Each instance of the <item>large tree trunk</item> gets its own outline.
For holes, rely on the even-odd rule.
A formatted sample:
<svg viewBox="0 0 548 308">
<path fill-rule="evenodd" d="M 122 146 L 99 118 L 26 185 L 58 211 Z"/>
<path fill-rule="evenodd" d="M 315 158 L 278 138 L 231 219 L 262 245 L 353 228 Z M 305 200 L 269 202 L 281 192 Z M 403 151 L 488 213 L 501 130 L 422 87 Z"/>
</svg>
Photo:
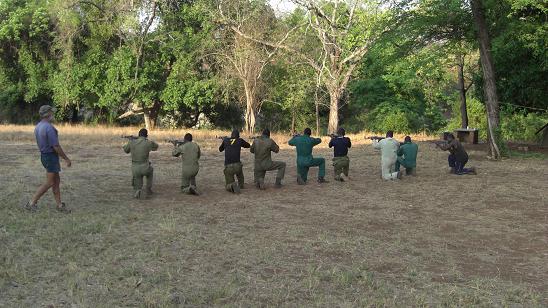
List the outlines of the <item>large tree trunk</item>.
<svg viewBox="0 0 548 308">
<path fill-rule="evenodd" d="M 246 110 L 245 117 L 246 131 L 249 135 L 253 135 L 254 133 L 256 123 L 255 106 L 255 101 L 254 92 L 251 86 L 245 83 L 244 84 L 244 88 L 246 96 Z"/>
<path fill-rule="evenodd" d="M 466 92 L 467 92 L 465 84 L 464 73 L 464 61 L 462 61 L 458 66 L 458 86 L 460 95 L 461 103 L 460 109 L 461 113 L 461 128 L 467 128 L 469 119 L 468 118 L 467 109 Z"/>
<path fill-rule="evenodd" d="M 339 118 L 338 114 L 339 110 L 339 103 L 342 90 L 338 87 L 332 87 L 334 88 L 329 88 L 330 100 L 329 122 L 328 123 L 328 134 L 336 134 L 337 130 L 338 130 Z"/>
<path fill-rule="evenodd" d="M 144 113 L 145 128 L 149 131 L 152 131 L 154 128 L 154 124 L 155 124 L 153 120 L 152 120 L 150 116 L 150 112 L 147 110 L 145 110 Z"/>
<path fill-rule="evenodd" d="M 480 59 L 483 73 L 484 91 L 486 101 L 486 105 L 488 125 L 488 135 L 490 151 L 490 155 L 495 159 L 499 159 L 501 156 L 500 147 L 498 143 L 499 123 L 499 105 L 496 87 L 494 66 L 492 60 L 490 48 L 490 40 L 486 23 L 482 0 L 471 0 L 472 11 L 477 30 L 477 34 L 480 47 Z"/>
</svg>

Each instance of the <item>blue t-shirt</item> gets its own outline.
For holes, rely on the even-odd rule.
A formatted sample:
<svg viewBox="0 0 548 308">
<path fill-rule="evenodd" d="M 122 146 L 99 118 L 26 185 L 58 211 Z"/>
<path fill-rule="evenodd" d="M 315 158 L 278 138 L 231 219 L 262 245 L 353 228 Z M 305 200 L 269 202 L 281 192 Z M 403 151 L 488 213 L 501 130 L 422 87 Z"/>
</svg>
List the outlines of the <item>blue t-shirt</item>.
<svg viewBox="0 0 548 308">
<path fill-rule="evenodd" d="M 329 143 L 329 148 L 334 147 L 334 157 L 342 157 L 347 156 L 348 152 L 348 148 L 352 147 L 351 146 L 351 142 L 350 138 L 346 137 L 335 137 L 337 138 L 332 138 L 330 142 Z"/>
<path fill-rule="evenodd" d="M 45 154 L 48 153 L 55 153 L 54 147 L 59 145 L 58 135 L 57 131 L 52 124 L 47 121 L 43 120 L 37 124 L 35 128 L 35 135 L 38 147 L 41 153 Z"/>
</svg>

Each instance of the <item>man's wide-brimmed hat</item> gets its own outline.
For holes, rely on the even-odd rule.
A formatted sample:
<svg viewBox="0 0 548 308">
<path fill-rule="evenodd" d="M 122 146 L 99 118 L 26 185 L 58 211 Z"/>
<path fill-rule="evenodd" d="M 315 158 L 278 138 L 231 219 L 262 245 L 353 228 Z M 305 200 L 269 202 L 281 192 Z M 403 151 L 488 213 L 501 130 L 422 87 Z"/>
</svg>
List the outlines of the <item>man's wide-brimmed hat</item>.
<svg viewBox="0 0 548 308">
<path fill-rule="evenodd" d="M 39 110 L 39 113 L 41 117 L 45 117 L 50 112 L 55 112 L 56 110 L 57 109 L 49 105 L 42 105 Z"/>
</svg>

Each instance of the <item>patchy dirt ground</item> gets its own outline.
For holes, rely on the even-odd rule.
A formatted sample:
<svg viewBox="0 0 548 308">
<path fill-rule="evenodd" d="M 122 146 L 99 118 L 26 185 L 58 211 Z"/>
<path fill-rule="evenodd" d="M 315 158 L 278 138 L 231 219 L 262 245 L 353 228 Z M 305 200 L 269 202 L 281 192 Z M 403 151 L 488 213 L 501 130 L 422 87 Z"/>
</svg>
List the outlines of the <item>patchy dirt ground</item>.
<svg viewBox="0 0 548 308">
<path fill-rule="evenodd" d="M 152 155 L 155 171 L 155 197 L 138 201 L 131 198 L 129 159 L 122 151 L 121 129 L 61 128 L 61 141 L 73 161 L 73 168 L 62 170 L 64 200 L 75 210 L 71 215 L 61 215 L 54 210 L 52 194 L 45 195 L 38 213 L 30 214 L 18 208 L 32 194 L 44 177 L 29 127 L 0 127 L 0 162 L 3 170 L 0 185 L 0 306 L 213 306 L 478 306 L 548 306 L 548 161 L 545 157 L 510 159 L 494 162 L 487 159 L 481 147 L 472 147 L 470 164 L 479 168 L 478 176 L 456 176 L 447 174 L 446 155 L 427 142 L 419 142 L 418 177 L 406 177 L 401 181 L 386 182 L 380 179 L 379 156 L 370 145 L 360 141 L 351 150 L 351 181 L 296 186 L 295 151 L 285 145 L 275 159 L 288 162 L 285 186 L 280 190 L 273 188 L 274 174 L 268 174 L 266 191 L 259 191 L 248 185 L 241 195 L 231 195 L 224 190 L 223 155 L 216 150 L 218 143 L 214 136 L 223 132 L 197 132 L 195 138 L 204 152 L 197 181 L 203 195 L 198 197 L 179 194 L 180 160 L 170 157 L 172 145 L 161 143 L 160 151 Z M 252 182 L 252 155 L 246 151 L 242 154 L 247 184 Z M 314 153 L 330 160 L 332 153 L 324 142 Z M 181 131 L 166 131 L 153 134 L 157 140 L 180 135 Z M 328 165 L 328 179 L 333 177 L 332 167 Z M 276 136 L 281 145 L 288 137 Z M 314 179 L 317 171 L 312 169 L 310 178 Z"/>
</svg>

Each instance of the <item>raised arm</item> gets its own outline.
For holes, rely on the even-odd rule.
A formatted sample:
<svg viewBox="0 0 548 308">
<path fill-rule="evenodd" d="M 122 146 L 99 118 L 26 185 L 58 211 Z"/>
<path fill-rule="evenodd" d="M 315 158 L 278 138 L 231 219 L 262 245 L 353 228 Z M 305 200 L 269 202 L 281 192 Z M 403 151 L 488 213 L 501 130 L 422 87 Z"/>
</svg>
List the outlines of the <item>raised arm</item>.
<svg viewBox="0 0 548 308">
<path fill-rule="evenodd" d="M 279 152 L 279 147 L 275 141 L 273 140 L 271 140 L 271 148 L 270 148 L 272 152 L 277 153 Z"/>
<path fill-rule="evenodd" d="M 219 147 L 219 152 L 223 152 L 225 149 L 225 145 L 224 138 L 220 146 Z"/>
<path fill-rule="evenodd" d="M 334 146 L 333 141 L 335 139 L 332 138 L 329 143 L 328 145 L 330 149 L 331 148 Z"/>
<path fill-rule="evenodd" d="M 241 146 L 244 148 L 250 148 L 251 145 L 246 141 L 244 139 L 240 139 L 241 141 Z"/>
<path fill-rule="evenodd" d="M 158 143 L 157 143 L 153 141 L 151 141 L 151 151 L 157 151 L 159 147 Z"/>
<path fill-rule="evenodd" d="M 250 152 L 254 154 L 255 152 L 255 147 L 256 141 L 254 141 L 250 148 Z"/>
<path fill-rule="evenodd" d="M 130 142 L 132 141 L 128 141 L 128 143 L 123 146 L 123 148 L 124 152 L 129 154 L 131 150 L 130 146 Z"/>
<path fill-rule="evenodd" d="M 289 145 L 292 146 L 296 146 L 296 138 L 298 137 L 295 137 L 291 138 L 288 142 Z"/>
<path fill-rule="evenodd" d="M 181 150 L 180 146 L 175 146 L 172 152 L 172 156 L 178 157 L 182 154 L 182 150 Z"/>
<path fill-rule="evenodd" d="M 379 141 L 380 140 L 374 139 L 373 138 L 372 143 L 373 147 L 376 149 L 381 149 L 381 145 Z"/>
<path fill-rule="evenodd" d="M 350 138 L 346 137 L 347 143 L 348 148 L 351 148 L 352 145 L 351 140 Z"/>
</svg>

